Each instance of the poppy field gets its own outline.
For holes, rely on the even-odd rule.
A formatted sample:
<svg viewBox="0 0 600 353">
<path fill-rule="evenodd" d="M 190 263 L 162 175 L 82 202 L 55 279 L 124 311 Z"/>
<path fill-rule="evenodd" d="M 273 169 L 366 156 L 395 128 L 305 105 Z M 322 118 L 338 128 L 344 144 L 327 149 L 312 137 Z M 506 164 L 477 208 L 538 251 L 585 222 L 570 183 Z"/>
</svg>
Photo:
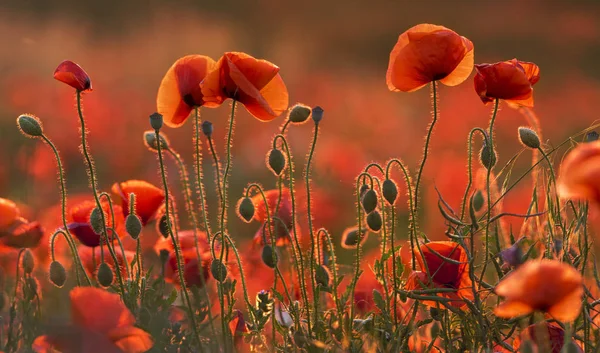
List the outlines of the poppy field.
<svg viewBox="0 0 600 353">
<path fill-rule="evenodd" d="M 478 56 L 481 38 L 491 33 L 481 21 L 463 28 L 421 21 L 393 29 L 394 34 L 374 70 L 340 60 L 319 45 L 337 40 L 334 34 L 304 46 L 307 55 L 282 42 L 277 50 L 253 50 L 209 22 L 198 24 L 181 14 L 172 24 L 200 28 L 213 39 L 193 43 L 194 52 L 171 50 L 189 37 L 166 34 L 160 39 L 146 39 L 147 25 L 126 44 L 94 42 L 83 34 L 58 47 L 72 27 L 62 22 L 41 23 L 42 34 L 11 21 L 21 41 L 0 40 L 23 57 L 0 48 L 5 75 L 0 86 L 0 320 L 0 352 L 77 353 L 128 352 L 538 352 L 567 353 L 600 351 L 600 273 L 597 262 L 600 221 L 600 125 L 596 120 L 600 81 L 571 68 L 560 75 L 554 68 L 588 49 L 581 38 L 600 39 L 600 28 L 581 12 L 547 12 L 573 41 L 538 32 L 565 53 L 544 59 L 508 40 L 500 47 L 482 45 L 484 61 Z M 47 43 L 47 66 L 26 53 Z M 307 65 L 320 55 L 333 57 L 333 64 Z M 166 48 L 152 57 L 154 40 Z M 280 30 L 293 36 L 295 22 Z M 126 69 L 102 67 L 118 61 Z M 150 57 L 130 59 L 139 50 Z"/>
</svg>

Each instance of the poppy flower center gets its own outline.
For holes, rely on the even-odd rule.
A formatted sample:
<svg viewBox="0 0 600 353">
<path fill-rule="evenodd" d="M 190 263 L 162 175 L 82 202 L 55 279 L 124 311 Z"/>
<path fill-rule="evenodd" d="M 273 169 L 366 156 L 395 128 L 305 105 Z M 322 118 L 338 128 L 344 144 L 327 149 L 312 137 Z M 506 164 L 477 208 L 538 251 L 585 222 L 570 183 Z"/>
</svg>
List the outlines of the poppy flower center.
<svg viewBox="0 0 600 353">
<path fill-rule="evenodd" d="M 191 107 L 195 107 L 197 105 L 194 99 L 192 94 L 187 94 L 183 96 L 183 100 L 187 105 Z"/>
</svg>

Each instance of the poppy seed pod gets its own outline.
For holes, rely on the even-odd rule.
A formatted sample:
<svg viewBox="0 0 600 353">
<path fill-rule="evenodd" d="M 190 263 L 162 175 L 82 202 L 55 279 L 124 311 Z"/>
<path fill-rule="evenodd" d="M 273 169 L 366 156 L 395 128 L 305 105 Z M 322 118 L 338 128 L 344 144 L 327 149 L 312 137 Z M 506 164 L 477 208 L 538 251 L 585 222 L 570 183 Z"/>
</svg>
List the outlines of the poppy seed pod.
<svg viewBox="0 0 600 353">
<path fill-rule="evenodd" d="M 203 121 L 201 125 L 202 131 L 204 135 L 208 138 L 209 138 L 212 136 L 213 130 L 213 124 L 209 121 Z"/>
<path fill-rule="evenodd" d="M 41 137 L 43 134 L 43 130 L 41 121 L 35 116 L 26 114 L 21 114 L 17 119 L 17 124 L 22 134 L 29 137 Z"/>
<path fill-rule="evenodd" d="M 226 266 L 218 259 L 214 259 L 211 264 L 211 273 L 213 277 L 217 281 L 221 282 L 225 281 L 228 272 Z"/>
<path fill-rule="evenodd" d="M 488 170 L 492 168 L 496 163 L 497 159 L 496 151 L 494 149 L 493 154 L 488 144 L 484 142 L 479 155 L 481 164 Z"/>
<path fill-rule="evenodd" d="M 96 207 L 91 211 L 90 218 L 90 224 L 92 228 L 93 231 L 97 234 L 102 234 L 103 232 L 103 215 L 100 213 L 104 211 L 102 211 L 97 207 Z"/>
<path fill-rule="evenodd" d="M 144 132 L 144 143 L 147 148 L 152 151 L 156 152 L 158 149 L 156 135 L 154 131 L 150 130 Z M 160 134 L 161 149 L 165 149 L 165 150 L 169 148 L 169 141 L 165 134 Z"/>
<path fill-rule="evenodd" d="M 600 135 L 598 132 L 594 131 L 591 131 L 587 133 L 585 137 L 585 142 L 591 142 L 595 141 L 599 139 Z"/>
<path fill-rule="evenodd" d="M 97 279 L 99 284 L 103 287 L 109 287 L 113 282 L 113 272 L 109 265 L 105 262 L 102 262 L 99 266 L 97 272 Z"/>
<path fill-rule="evenodd" d="M 152 128 L 156 131 L 157 131 L 161 129 L 163 125 L 163 115 L 159 113 L 156 112 L 151 115 L 150 116 L 150 124 Z"/>
<path fill-rule="evenodd" d="M 323 117 L 324 110 L 319 106 L 317 106 L 312 109 L 312 117 L 315 124 L 319 124 Z"/>
<path fill-rule="evenodd" d="M 25 249 L 23 253 L 22 263 L 22 267 L 24 271 L 27 275 L 32 273 L 35 266 L 35 261 L 33 255 L 29 249 Z"/>
<path fill-rule="evenodd" d="M 159 232 L 164 238 L 168 238 L 169 236 L 169 225 L 167 219 L 167 215 L 165 214 L 159 219 L 158 224 L 158 228 Z"/>
<path fill-rule="evenodd" d="M 330 286 L 330 278 L 331 280 L 330 272 L 328 268 L 322 265 L 318 265 L 316 268 L 315 272 L 315 276 L 317 284 L 321 285 L 321 286 L 326 288 Z"/>
<path fill-rule="evenodd" d="M 126 217 L 125 224 L 126 230 L 129 235 L 135 240 L 138 239 L 139 236 L 142 230 L 142 223 L 138 216 L 132 213 L 131 213 Z"/>
<path fill-rule="evenodd" d="M 60 288 L 63 286 L 66 281 L 66 271 L 64 267 L 61 263 L 57 261 L 53 261 L 50 265 L 49 272 L 49 277 L 51 282 L 55 285 Z"/>
<path fill-rule="evenodd" d="M 263 247 L 261 257 L 264 264 L 271 268 L 275 268 L 276 264 L 277 264 L 277 260 L 275 252 L 272 246 L 267 244 Z"/>
<path fill-rule="evenodd" d="M 244 197 L 239 201 L 238 208 L 238 214 L 242 220 L 248 223 L 250 223 L 252 220 L 254 216 L 255 211 L 255 207 L 252 201 L 249 197 Z"/>
<path fill-rule="evenodd" d="M 299 103 L 292 107 L 291 109 L 288 118 L 292 123 L 300 124 L 304 122 L 309 118 L 311 114 L 311 109 L 307 106 Z"/>
<path fill-rule="evenodd" d="M 363 208 L 366 213 L 370 213 L 376 209 L 377 207 L 378 200 L 377 193 L 372 189 L 368 189 L 370 190 L 366 191 L 362 198 L 362 204 Z"/>
<path fill-rule="evenodd" d="M 376 210 L 374 210 L 374 211 L 368 214 L 366 218 L 366 223 L 370 230 L 376 233 L 380 231 L 382 227 L 382 218 L 380 213 Z"/>
<path fill-rule="evenodd" d="M 383 196 L 390 205 L 394 204 L 397 198 L 398 194 L 398 189 L 394 181 L 390 179 L 386 179 L 383 183 L 382 188 L 382 194 Z"/>
<path fill-rule="evenodd" d="M 482 192 L 479 190 L 477 190 L 474 195 L 473 198 L 473 207 L 475 211 L 480 211 L 483 206 L 485 201 Z"/>
<path fill-rule="evenodd" d="M 518 130 L 519 139 L 522 144 L 526 147 L 533 149 L 537 149 L 540 148 L 540 141 L 539 137 L 535 131 L 529 128 L 525 127 L 519 127 Z"/>
<path fill-rule="evenodd" d="M 276 149 L 272 149 L 269 153 L 268 158 L 268 166 L 271 171 L 277 176 L 281 175 L 282 172 L 286 166 L 286 159 L 284 155 L 280 150 Z"/>
</svg>

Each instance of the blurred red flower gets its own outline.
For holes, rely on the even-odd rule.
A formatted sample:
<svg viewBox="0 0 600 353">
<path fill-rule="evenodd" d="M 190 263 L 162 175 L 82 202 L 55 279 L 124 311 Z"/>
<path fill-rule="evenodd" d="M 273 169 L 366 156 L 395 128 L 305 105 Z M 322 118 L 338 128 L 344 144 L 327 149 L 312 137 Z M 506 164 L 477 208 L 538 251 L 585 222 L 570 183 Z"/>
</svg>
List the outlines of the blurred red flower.
<svg viewBox="0 0 600 353">
<path fill-rule="evenodd" d="M 215 62 L 212 58 L 201 55 L 188 55 L 177 60 L 169 69 L 163 78 L 159 87 L 157 98 L 157 111 L 162 114 L 166 125 L 170 127 L 179 127 L 185 122 L 192 110 L 196 107 L 202 106 L 205 102 L 200 84 L 205 78 L 209 72 L 213 70 L 215 66 Z"/>
<path fill-rule="evenodd" d="M 439 80 L 443 84 L 450 86 L 455 86 L 466 80 L 473 69 L 474 57 L 474 47 L 470 40 L 445 27 L 431 24 L 419 24 L 409 29 L 400 35 L 398 41 L 391 52 L 386 78 L 388 90 L 409 92 L 417 90 L 430 82 Z"/>
<path fill-rule="evenodd" d="M 96 208 L 96 202 L 89 200 L 88 201 L 84 201 L 70 208 L 67 216 L 71 222 L 67 224 L 69 230 L 84 246 L 95 247 L 100 245 L 100 235 L 94 232 L 90 223 L 90 216 L 92 211 Z M 112 228 L 121 236 L 125 235 L 123 211 L 119 205 L 113 205 L 114 217 L 113 220 L 108 202 L 101 202 L 104 212 L 107 227 Z M 108 237 L 113 240 L 113 231 L 108 230 Z"/>
<path fill-rule="evenodd" d="M 534 103 L 533 96 L 533 85 L 539 81 L 539 67 L 533 63 L 520 61 L 516 59 L 490 64 L 475 64 L 476 74 L 474 79 L 475 89 L 481 100 L 486 104 L 497 99 L 501 99 L 511 103 L 517 104 L 528 107 L 533 107 Z"/>
<path fill-rule="evenodd" d="M 580 144 L 569 153 L 562 162 L 557 183 L 557 188 L 559 195 L 563 198 L 577 200 L 588 200 L 597 212 L 600 205 L 600 184 L 599 180 L 600 172 L 600 141 L 593 142 Z"/>
<path fill-rule="evenodd" d="M 92 90 L 91 80 L 87 73 L 77 64 L 71 61 L 67 60 L 59 64 L 54 73 L 54 78 L 59 81 L 64 83 L 74 88 L 78 91 L 83 91 Z"/>
<path fill-rule="evenodd" d="M 555 324 L 538 323 L 538 324 L 531 325 L 521 332 L 520 336 L 516 337 L 513 343 L 513 348 L 519 350 L 523 341 L 530 340 L 541 353 L 541 348 L 545 347 L 552 349 L 547 353 L 561 353 L 564 344 L 565 336 L 565 331 L 559 326 Z M 547 337 L 538 337 L 539 333 L 543 332 L 547 331 Z M 578 344 L 576 352 L 584 352 Z"/>
<path fill-rule="evenodd" d="M 101 289 L 92 287 L 78 287 L 70 291 L 72 324 L 67 327 L 53 327 L 47 335 L 37 337 L 31 347 L 38 353 L 49 353 L 59 351 L 63 353 L 115 352 L 140 353 L 148 351 L 153 345 L 153 341 L 150 335 L 141 329 L 134 326 L 136 319 L 122 301 L 119 295 L 111 293 Z"/>
<path fill-rule="evenodd" d="M 289 101 L 287 89 L 279 73 L 279 67 L 265 60 L 260 60 L 242 52 L 227 52 L 217 61 L 216 69 L 208 74 L 201 85 L 206 106 L 213 107 L 221 105 L 226 99 L 230 98 L 242 103 L 253 116 L 262 121 L 269 121 L 277 117 L 287 110 Z"/>
<path fill-rule="evenodd" d="M 505 298 L 504 302 L 497 307 L 494 312 L 498 317 L 510 318 L 527 314 L 537 311 L 546 312 L 557 320 L 568 322 L 575 320 L 581 311 L 583 288 L 583 279 L 581 275 L 574 267 L 556 260 L 542 259 L 527 262 L 502 279 L 495 289 L 496 294 Z"/>
<path fill-rule="evenodd" d="M 129 214 L 129 196 L 132 192 L 135 196 L 135 207 L 136 215 L 140 217 L 143 225 L 146 225 L 149 221 L 153 219 L 158 210 L 164 202 L 165 196 L 163 189 L 159 188 L 148 182 L 141 180 L 129 180 L 127 181 L 113 184 L 111 191 L 121 199 L 123 215 L 126 218 Z"/>
</svg>

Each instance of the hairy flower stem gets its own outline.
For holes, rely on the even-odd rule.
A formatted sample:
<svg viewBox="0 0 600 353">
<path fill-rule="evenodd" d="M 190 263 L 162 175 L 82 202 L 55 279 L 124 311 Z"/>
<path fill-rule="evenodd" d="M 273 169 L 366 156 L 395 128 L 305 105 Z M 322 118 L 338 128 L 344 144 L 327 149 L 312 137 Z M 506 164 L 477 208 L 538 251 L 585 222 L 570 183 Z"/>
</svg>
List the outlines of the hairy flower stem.
<svg viewBox="0 0 600 353">
<path fill-rule="evenodd" d="M 315 256 L 320 256 L 320 254 L 315 254 L 315 244 L 316 240 L 313 228 L 313 221 L 311 209 L 311 197 L 310 193 L 311 189 L 310 184 L 310 169 L 316 146 L 319 130 L 319 124 L 315 122 L 315 126 L 313 134 L 313 140 L 309 152 L 305 172 L 305 183 L 307 198 L 307 215 L 311 246 L 311 259 L 310 270 L 311 282 L 313 297 L 316 293 L 315 288 Z M 314 305 L 315 325 L 318 321 L 318 305 L 319 301 L 317 297 L 313 298 Z"/>
<path fill-rule="evenodd" d="M 194 110 L 195 114 L 194 115 L 194 133 L 195 157 L 196 179 L 198 191 L 200 198 L 200 207 L 202 212 L 202 216 L 205 230 L 209 242 L 211 238 L 211 232 L 210 225 L 208 219 L 207 204 L 206 206 L 204 186 L 202 178 L 203 178 L 202 167 L 202 156 L 200 146 L 200 138 L 199 109 L 197 106 Z"/>
<path fill-rule="evenodd" d="M 492 205 L 491 204 L 491 196 L 490 179 L 492 170 L 495 165 L 491 165 L 487 168 L 486 179 L 487 205 L 487 220 L 485 230 L 485 243 L 484 260 L 481 274 L 479 280 L 481 283 L 485 274 L 489 258 L 489 233 L 491 214 Z M 490 121 L 488 133 L 489 143 L 489 152 L 491 160 L 495 163 L 497 158 L 495 155 L 493 137 L 493 129 L 495 120 L 497 115 L 499 104 L 499 99 L 495 99 L 494 106 Z"/>
<path fill-rule="evenodd" d="M 106 222 L 106 218 L 102 207 L 97 189 L 96 173 L 93 162 L 88 151 L 87 140 L 87 131 L 85 126 L 85 122 L 82 110 L 81 97 L 81 91 L 77 91 L 76 95 L 77 105 L 77 109 L 80 121 L 81 129 L 81 150 L 87 163 L 90 182 L 97 209 L 100 211 L 103 229 L 103 236 L 115 264 L 119 264 L 113 248 L 109 245 L 108 232 Z M 119 283 L 123 297 L 125 297 L 125 288 L 120 271 L 115 271 L 117 279 Z M 102 262 L 104 259 L 102 256 Z"/>
<path fill-rule="evenodd" d="M 223 192 L 221 186 L 220 168 L 219 163 L 218 157 L 216 153 L 216 151 L 214 147 L 214 143 L 212 137 L 208 136 L 207 138 L 212 157 L 213 157 L 213 161 L 215 169 L 216 177 L 216 181 L 217 189 L 219 197 L 219 202 L 223 202 Z"/>
<path fill-rule="evenodd" d="M 427 159 L 429 151 L 429 146 L 435 124 L 436 124 L 438 118 L 437 103 L 437 85 L 435 80 L 431 84 L 432 99 L 433 113 L 433 119 L 429 127 L 424 147 L 423 158 L 420 165 L 415 185 L 414 206 L 415 212 L 418 212 L 419 190 L 422 175 Z M 413 219 L 413 225 L 415 229 L 415 232 L 418 232 L 418 219 Z M 415 250 L 413 248 L 411 251 Z"/>
<path fill-rule="evenodd" d="M 193 201 L 191 189 L 189 185 L 189 178 L 187 170 L 183 161 L 178 153 L 170 148 L 165 149 L 172 157 L 175 161 L 178 167 L 183 190 L 187 210 L 192 224 L 196 255 L 198 263 L 202 263 L 202 257 L 200 251 L 200 247 L 198 239 L 198 223 Z M 201 286 L 206 298 L 208 308 L 211 308 L 211 305 L 208 291 L 205 284 L 205 279 L 201 272 L 202 272 L 201 266 L 198 266 L 199 276 L 201 282 Z M 212 314 L 211 310 L 208 310 L 208 316 L 213 337 L 216 337 L 216 331 L 214 326 Z"/>
<path fill-rule="evenodd" d="M 169 191 L 164 163 L 162 153 L 161 143 L 157 143 L 157 151 L 162 181 L 165 194 L 165 210 L 167 226 L 167 230 L 173 244 L 176 257 L 179 278 L 180 282 L 181 290 L 183 293 L 189 311 L 188 315 L 192 325 L 195 337 L 201 350 L 203 350 L 197 326 L 194 312 L 190 298 L 187 290 L 183 273 L 183 268 L 184 264 L 182 259 L 178 241 L 175 238 L 171 223 L 170 212 L 170 204 Z M 155 130 L 156 138 L 157 141 L 161 141 L 159 130 Z"/>
<path fill-rule="evenodd" d="M 463 220 L 464 218 L 468 196 L 472 183 L 472 140 L 475 132 L 480 132 L 486 144 L 487 142 L 487 136 L 486 132 L 482 129 L 477 127 L 478 128 L 473 128 L 470 132 L 468 136 L 468 142 L 467 146 L 468 154 L 468 162 L 467 166 L 468 174 L 468 183 L 464 193 L 463 200 L 461 208 L 461 215 L 460 220 Z"/>
<path fill-rule="evenodd" d="M 42 134 L 41 137 L 44 141 L 52 150 L 56 159 L 59 176 L 61 199 L 61 216 L 64 229 L 64 235 L 75 261 L 75 275 L 78 286 L 82 285 L 81 284 L 79 276 L 79 269 L 83 274 L 89 286 L 93 285 L 85 269 L 79 256 L 75 242 L 68 228 L 66 217 L 67 195 L 64 171 L 59 153 L 56 147 L 50 139 L 46 135 Z M 52 246 L 52 251 L 54 250 Z"/>
</svg>

